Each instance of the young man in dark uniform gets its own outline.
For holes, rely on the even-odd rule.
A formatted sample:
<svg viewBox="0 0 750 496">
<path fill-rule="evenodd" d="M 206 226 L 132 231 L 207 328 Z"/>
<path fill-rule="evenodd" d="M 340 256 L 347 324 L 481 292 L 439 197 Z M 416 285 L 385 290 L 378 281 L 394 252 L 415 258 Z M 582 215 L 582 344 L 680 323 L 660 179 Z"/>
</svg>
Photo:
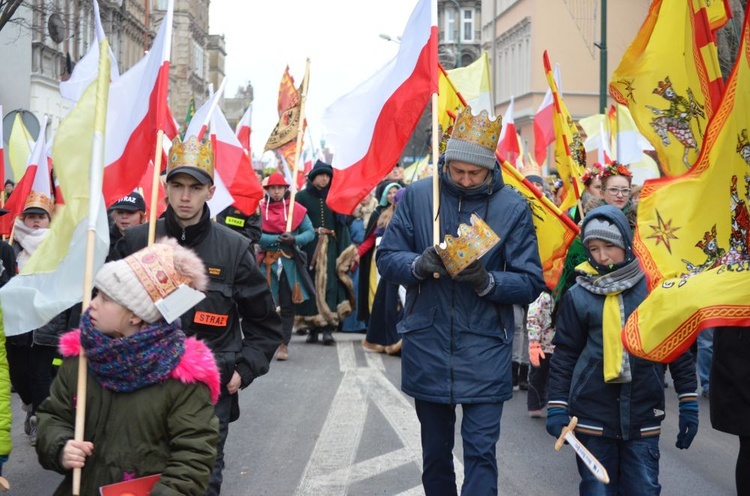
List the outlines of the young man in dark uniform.
<svg viewBox="0 0 750 496">
<path fill-rule="evenodd" d="M 176 138 L 170 151 L 166 179 L 168 206 L 163 219 L 158 220 L 156 226 L 156 240 L 166 236 L 174 238 L 182 245 L 193 249 L 205 264 L 210 280 L 207 297 L 192 310 L 182 316 L 182 326 L 185 333 L 205 341 L 214 354 L 221 373 L 222 392 L 214 411 L 221 422 L 216 464 L 212 473 L 207 495 L 216 495 L 220 493 L 224 463 L 224 446 L 228 432 L 228 423 L 239 418 L 238 390 L 245 388 L 256 378 L 267 372 L 274 353 L 282 341 L 281 320 L 276 310 L 268 284 L 248 250 L 249 240 L 228 228 L 211 220 L 207 202 L 214 194 L 213 176 L 214 172 L 213 153 L 210 143 L 202 144 L 193 137 L 182 143 Z M 117 245 L 116 252 L 121 258 L 147 246 L 148 223 L 128 230 Z"/>
</svg>

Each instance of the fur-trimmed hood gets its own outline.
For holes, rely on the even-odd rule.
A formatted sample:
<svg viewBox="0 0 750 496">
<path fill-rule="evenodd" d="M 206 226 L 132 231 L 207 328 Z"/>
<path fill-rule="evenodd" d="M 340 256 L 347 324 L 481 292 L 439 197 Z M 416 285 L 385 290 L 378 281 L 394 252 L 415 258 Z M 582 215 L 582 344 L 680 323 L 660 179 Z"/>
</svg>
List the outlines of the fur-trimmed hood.
<svg viewBox="0 0 750 496">
<path fill-rule="evenodd" d="M 213 354 L 205 343 L 193 337 L 185 339 L 185 352 L 177 366 L 172 370 L 171 377 L 187 384 L 199 382 L 206 384 L 210 391 L 212 402 L 216 404 L 220 394 L 220 375 Z M 81 349 L 80 328 L 60 336 L 59 352 L 66 358 L 79 357 Z"/>
</svg>

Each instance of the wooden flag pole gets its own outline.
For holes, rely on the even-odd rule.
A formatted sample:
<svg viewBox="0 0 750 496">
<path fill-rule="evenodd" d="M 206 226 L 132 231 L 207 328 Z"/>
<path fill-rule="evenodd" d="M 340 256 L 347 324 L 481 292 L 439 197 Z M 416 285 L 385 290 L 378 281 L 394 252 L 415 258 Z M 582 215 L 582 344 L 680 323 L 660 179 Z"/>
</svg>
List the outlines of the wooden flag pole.
<svg viewBox="0 0 750 496">
<path fill-rule="evenodd" d="M 100 53 L 98 74 L 96 84 L 96 102 L 94 112 L 94 129 L 92 145 L 91 163 L 89 173 L 89 206 L 85 264 L 84 269 L 84 285 L 82 299 L 82 307 L 84 311 L 89 307 L 93 287 L 96 238 L 96 226 L 98 214 L 101 208 L 104 164 L 104 135 L 106 124 L 107 106 L 110 82 L 109 77 L 110 71 L 109 44 L 105 37 L 99 44 Z M 74 440 L 80 442 L 84 440 L 87 390 L 87 356 L 82 348 L 79 355 L 76 399 Z M 80 495 L 80 489 L 82 472 L 80 468 L 73 469 L 72 494 L 76 496 Z"/>
<path fill-rule="evenodd" d="M 297 189 L 297 185 L 298 164 L 301 153 L 302 144 L 304 133 L 305 109 L 306 100 L 309 82 L 310 59 L 307 57 L 300 101 L 300 112 L 296 142 L 295 153 L 295 159 L 291 176 L 292 178 L 290 188 L 290 200 L 289 209 L 286 226 L 286 232 L 291 232 L 292 228 L 293 214 Z"/>
<path fill-rule="evenodd" d="M 433 175 L 432 187 L 433 206 L 432 210 L 433 222 L 433 245 L 439 245 L 441 241 L 439 211 L 440 194 L 439 187 L 439 171 L 438 167 L 439 153 L 439 143 L 440 141 L 438 121 L 438 93 L 432 93 L 432 143 Z M 434 272 L 433 277 L 439 279 L 439 274 Z"/>
<path fill-rule="evenodd" d="M 148 241 L 149 246 L 153 244 L 155 240 L 156 217 L 159 199 L 158 197 L 159 183 L 161 168 L 164 130 L 160 129 L 157 134 L 157 138 L 152 181 L 152 188 L 150 202 L 149 220 Z"/>
</svg>

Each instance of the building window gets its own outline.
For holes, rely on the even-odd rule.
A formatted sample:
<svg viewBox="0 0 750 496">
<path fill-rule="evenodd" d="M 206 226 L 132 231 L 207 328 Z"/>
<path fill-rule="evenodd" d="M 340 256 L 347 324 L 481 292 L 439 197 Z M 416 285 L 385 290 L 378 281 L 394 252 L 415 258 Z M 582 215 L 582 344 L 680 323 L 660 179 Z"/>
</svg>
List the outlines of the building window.
<svg viewBox="0 0 750 496">
<path fill-rule="evenodd" d="M 204 51 L 202 46 L 195 41 L 193 41 L 194 51 L 194 72 L 199 78 L 204 78 Z"/>
<path fill-rule="evenodd" d="M 461 27 L 462 31 L 461 36 L 462 41 L 467 42 L 474 42 L 474 9 L 463 9 L 462 12 L 462 22 Z"/>
<path fill-rule="evenodd" d="M 495 102 L 504 102 L 509 100 L 511 96 L 517 97 L 530 92 L 531 70 L 531 47 L 530 40 L 531 34 L 530 19 L 526 18 L 498 38 L 496 49 L 496 72 L 495 76 L 496 86 Z"/>
<path fill-rule="evenodd" d="M 454 42 L 457 40 L 456 31 L 456 12 L 452 10 L 446 10 L 445 13 L 445 42 Z"/>
</svg>

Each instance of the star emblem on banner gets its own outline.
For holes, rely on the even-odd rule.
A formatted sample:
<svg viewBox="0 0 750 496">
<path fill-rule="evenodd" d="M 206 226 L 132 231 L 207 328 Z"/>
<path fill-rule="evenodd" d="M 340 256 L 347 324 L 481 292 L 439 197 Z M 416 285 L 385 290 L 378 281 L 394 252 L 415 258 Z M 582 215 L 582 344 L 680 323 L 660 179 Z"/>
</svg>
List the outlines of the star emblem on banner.
<svg viewBox="0 0 750 496">
<path fill-rule="evenodd" d="M 671 227 L 672 219 L 665 222 L 658 211 L 656 211 L 657 217 L 657 225 L 648 225 L 654 232 L 646 239 L 655 239 L 657 247 L 660 243 L 664 244 L 670 254 L 671 254 L 671 239 L 679 239 L 674 233 L 681 228 L 679 227 Z"/>
</svg>

